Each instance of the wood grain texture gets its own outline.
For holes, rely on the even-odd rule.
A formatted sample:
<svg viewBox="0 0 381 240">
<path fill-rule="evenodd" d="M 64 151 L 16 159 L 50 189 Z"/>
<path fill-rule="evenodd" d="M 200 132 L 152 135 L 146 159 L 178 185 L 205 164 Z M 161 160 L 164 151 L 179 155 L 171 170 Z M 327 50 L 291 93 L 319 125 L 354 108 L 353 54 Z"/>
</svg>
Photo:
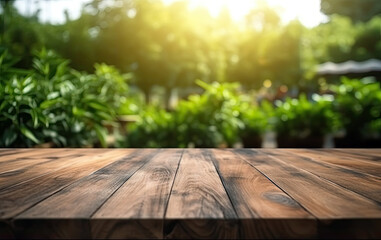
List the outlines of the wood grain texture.
<svg viewBox="0 0 381 240">
<path fill-rule="evenodd" d="M 381 177 L 381 164 L 376 162 L 363 160 L 359 158 L 347 157 L 338 157 L 330 153 L 326 153 L 323 151 L 320 152 L 312 150 L 306 149 L 307 150 L 301 149 L 287 149 L 284 151 L 287 151 L 298 154 L 302 156 L 308 157 L 319 161 L 333 164 L 344 167 L 349 168 L 355 171 L 364 173 L 379 177 Z"/>
<path fill-rule="evenodd" d="M 362 160 L 368 160 L 372 161 L 381 162 L 381 149 L 324 149 L 324 152 L 326 152 L 330 153 L 335 156 L 339 157 L 341 156 L 354 158 L 358 158 Z"/>
<path fill-rule="evenodd" d="M 147 150 L 139 150 L 118 160 L 113 162 L 91 174 L 82 178 L 74 183 L 58 192 L 21 214 L 15 218 L 15 224 L 21 229 L 19 235 L 24 236 L 31 236 L 39 238 L 87 238 L 91 236 L 91 232 L 89 224 L 89 219 L 102 204 L 128 179 L 140 168 L 151 159 L 159 150 L 145 149 Z M 64 223 L 55 226 L 54 231 L 50 226 L 50 221 L 35 220 L 37 219 L 65 219 Z M 44 233 L 43 229 L 50 229 Z M 80 224 L 80 228 L 76 227 Z"/>
<path fill-rule="evenodd" d="M 331 238 L 381 238 L 381 178 L 379 173 L 381 149 L 94 149 L 0 149 L 0 185 L 6 186 L 0 190 L 0 239 L 7 238 L 78 238 L 93 239 L 116 238 L 122 239 L 155 238 L 187 239 L 192 238 L 226 239 Z"/>
<path fill-rule="evenodd" d="M 165 233 L 167 238 L 234 238 L 238 236 L 236 221 L 237 216 L 226 192 L 219 176 L 210 158 L 202 150 L 196 149 L 185 150 L 179 167 L 169 200 L 165 218 Z"/>
<path fill-rule="evenodd" d="M 238 150 L 246 160 L 264 174 L 287 193 L 297 201 L 305 208 L 319 218 L 348 218 L 355 217 L 360 215 L 367 218 L 377 218 L 381 217 L 381 207 L 375 202 L 371 200 L 324 179 L 318 177 L 302 169 L 297 168 L 278 159 L 270 155 L 258 151 L 242 150 Z"/>
<path fill-rule="evenodd" d="M 66 152 L 67 153 L 71 154 L 69 150 L 70 149 L 41 149 L 38 151 L 33 151 L 26 149 L 19 149 L 21 150 L 16 152 L 16 153 L 4 155 L 5 156 L 0 156 L 0 163 L 2 162 L 6 162 L 17 159 L 26 159 L 34 157 L 41 158 L 43 158 L 43 156 L 53 156 L 57 154 L 64 153 Z"/>
<path fill-rule="evenodd" d="M 29 168 L 33 168 L 33 166 L 38 165 L 42 163 L 50 161 L 53 162 L 56 160 L 60 161 L 64 161 L 63 158 L 68 159 L 79 157 L 84 155 L 89 156 L 97 153 L 97 151 L 85 151 L 81 150 L 79 155 L 76 151 L 69 151 L 66 149 L 56 150 L 51 148 L 50 151 L 45 151 L 44 150 L 45 154 L 34 155 L 27 157 L 15 157 L 6 161 L 0 161 L 0 178 L 5 177 L 17 175 L 18 172 L 25 172 Z M 101 153 L 105 153 L 104 151 Z M 0 181 L 1 183 L 1 178 Z"/>
<path fill-rule="evenodd" d="M 213 150 L 211 156 L 222 179 L 227 192 L 231 199 L 237 213 L 238 218 L 244 220 L 240 220 L 240 238 L 256 239 L 271 238 L 312 238 L 317 236 L 317 223 L 315 218 L 301 207 L 298 203 L 275 185 L 267 178 L 257 170 L 232 151 L 224 150 Z M 243 219 L 250 219 L 248 221 Z"/>
<path fill-rule="evenodd" d="M 19 154 L 26 151 L 30 151 L 26 148 L 18 148 L 14 149 L 16 148 L 11 148 L 7 149 L 3 148 L 5 149 L 1 149 L 0 153 L 0 157 L 3 157 L 8 155 Z"/>
<path fill-rule="evenodd" d="M 75 181 L 93 172 L 106 165 L 131 152 L 130 150 L 117 150 L 106 154 L 99 153 L 93 156 L 80 157 L 76 158 L 77 161 L 71 165 L 58 171 L 50 173 L 26 182 L 11 187 L 6 189 L 0 190 L 0 219 L 9 219 L 24 211 L 35 204 L 56 192 L 61 190 L 62 188 Z"/>
<path fill-rule="evenodd" d="M 26 167 L 14 168 L 16 164 L 17 167 L 17 162 L 11 162 L 9 166 L 15 169 L 7 171 L 0 174 L 0 190 L 28 181 L 33 179 L 47 174 L 51 172 L 59 171 L 60 169 L 71 165 L 79 161 L 78 160 L 77 157 L 73 157 L 73 154 L 65 157 L 58 157 L 54 159 L 49 159 L 51 160 L 44 158 L 31 159 L 21 160 L 27 162 Z M 90 157 L 94 154 L 87 154 L 88 157 Z M 35 164 L 30 165 L 27 163 L 35 163 Z M 6 170 L 9 167 L 5 167 Z"/>
<path fill-rule="evenodd" d="M 297 168 L 263 152 L 250 150 L 237 150 L 246 160 L 264 174 L 293 198 L 307 210 L 319 219 L 319 236 L 338 221 L 341 225 L 343 219 L 355 219 L 361 216 L 363 222 L 367 222 L 367 226 L 372 226 L 380 223 L 381 213 L 381 207 L 376 202 L 343 188 L 331 182 L 316 176 L 302 169 Z M 343 225 L 347 226 L 345 234 L 350 234 L 356 238 L 360 238 L 366 236 L 371 238 L 374 234 L 381 238 L 380 231 L 376 232 L 371 228 L 361 228 L 355 224 Z M 342 232 L 337 236 L 343 236 Z"/>
<path fill-rule="evenodd" d="M 293 154 L 285 151 L 280 152 L 275 150 L 264 150 L 261 152 L 267 153 L 271 155 L 276 157 L 284 162 L 296 167 L 307 171 L 315 175 L 333 182 L 343 187 L 352 191 L 360 194 L 366 197 L 376 201 L 381 205 L 381 183 L 380 185 L 381 178 L 355 171 L 349 168 L 343 167 L 337 165 L 319 161 L 317 161 L 311 158 Z"/>
<path fill-rule="evenodd" d="M 126 239 L 149 238 L 163 238 L 163 223 L 165 210 L 175 176 L 182 154 L 183 150 L 168 149 L 159 153 L 123 184 L 113 196 L 108 199 L 98 211 L 93 216 L 91 220 L 92 234 L 93 238 L 121 238 Z"/>
</svg>

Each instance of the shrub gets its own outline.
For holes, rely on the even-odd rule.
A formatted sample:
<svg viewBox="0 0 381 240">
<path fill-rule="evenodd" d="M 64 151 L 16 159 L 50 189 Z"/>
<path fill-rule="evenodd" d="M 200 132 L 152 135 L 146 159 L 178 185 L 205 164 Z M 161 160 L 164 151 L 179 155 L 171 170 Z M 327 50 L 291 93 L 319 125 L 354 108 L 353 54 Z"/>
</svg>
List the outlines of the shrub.
<svg viewBox="0 0 381 240">
<path fill-rule="evenodd" d="M 106 145 L 105 139 L 107 132 L 103 125 L 104 121 L 113 121 L 115 114 L 115 109 L 119 104 L 119 99 L 127 88 L 126 82 L 122 82 L 123 77 L 113 68 L 106 65 L 96 65 L 96 74 L 81 73 L 68 67 L 68 61 L 60 58 L 51 51 L 41 50 L 33 60 L 33 68 L 27 71 L 12 69 L 11 65 L 3 61 L 0 62 L 0 67 L 2 73 L 0 95 L 1 104 L 0 109 L 0 129 L 7 129 L 1 134 L 0 147 L 22 147 L 50 141 L 54 142 L 57 146 L 69 146 L 76 147 L 91 144 L 97 139 L 101 142 L 102 146 Z M 1 60 L 6 59 L 6 54 L 3 54 Z"/>
<path fill-rule="evenodd" d="M 381 92 L 380 83 L 371 78 L 357 79 L 350 79 L 343 77 L 340 85 L 334 85 L 330 87 L 336 94 L 335 108 L 340 115 L 340 121 L 342 122 L 342 126 L 348 137 L 353 139 L 375 137 L 381 138 Z"/>
<path fill-rule="evenodd" d="M 242 121 L 244 126 L 239 132 L 240 137 L 245 147 L 261 147 L 262 138 L 264 133 L 271 128 L 271 120 L 273 116 L 273 108 L 270 103 L 265 101 L 260 105 L 255 105 L 249 102 L 245 102 L 242 104 L 240 118 Z"/>
<path fill-rule="evenodd" d="M 339 123 L 337 114 L 333 110 L 332 105 L 333 97 L 328 95 L 324 96 L 320 96 L 314 93 L 313 98 L 314 101 L 308 101 L 305 95 L 301 95 L 298 99 L 287 98 L 284 102 L 276 101 L 275 118 L 276 116 L 275 129 L 279 137 L 303 138 L 312 137 L 320 137 L 327 133 L 333 132 L 338 127 Z"/>
<path fill-rule="evenodd" d="M 197 147 L 216 147 L 222 145 L 232 146 L 237 141 L 239 129 L 243 127 L 243 122 L 239 119 L 241 98 L 238 92 L 238 85 L 230 83 L 215 83 L 209 84 L 197 80 L 197 84 L 206 90 L 202 95 L 192 95 L 186 100 L 181 101 L 176 109 L 172 112 L 168 112 L 151 107 L 143 113 L 140 121 L 130 128 L 130 132 L 128 138 L 128 142 L 131 147 L 143 146 L 150 147 L 154 146 L 167 147 L 186 147 L 191 144 Z"/>
</svg>

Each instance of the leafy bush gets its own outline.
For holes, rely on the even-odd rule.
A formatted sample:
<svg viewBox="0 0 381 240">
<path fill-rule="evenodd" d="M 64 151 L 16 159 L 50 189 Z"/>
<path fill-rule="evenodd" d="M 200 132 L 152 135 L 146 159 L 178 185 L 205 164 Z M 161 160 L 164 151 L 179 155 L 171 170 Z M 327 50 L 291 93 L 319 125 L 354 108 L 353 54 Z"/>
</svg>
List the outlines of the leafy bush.
<svg viewBox="0 0 381 240">
<path fill-rule="evenodd" d="M 338 85 L 331 86 L 331 88 L 336 94 L 335 109 L 340 113 L 340 120 L 347 136 L 354 139 L 359 138 L 368 138 L 371 136 L 381 138 L 381 92 L 380 83 L 370 78 L 365 78 L 360 80 L 356 79 L 349 79 L 344 77 L 341 81 L 342 83 Z"/>
<path fill-rule="evenodd" d="M 323 136 L 325 133 L 329 133 L 335 130 L 339 125 L 338 116 L 333 110 L 332 106 L 333 96 L 320 96 L 314 93 L 313 98 L 314 101 L 308 101 L 305 95 L 301 95 L 298 99 L 287 98 L 284 102 L 276 101 L 275 118 L 276 116 L 275 129 L 279 137 L 283 137 L 302 138 Z"/>
<path fill-rule="evenodd" d="M 166 111 L 157 107 L 149 106 L 141 113 L 139 120 L 136 124 L 131 125 L 129 128 L 127 140 L 127 146 L 132 147 L 177 147 L 182 146 L 177 143 L 178 137 L 178 133 L 176 124 L 173 118 L 173 114 Z"/>
<path fill-rule="evenodd" d="M 0 142 L 0 147 L 14 146 L 16 147 L 29 146 L 40 143 L 43 138 L 42 128 L 48 126 L 49 122 L 39 106 L 43 93 L 38 89 L 37 82 L 31 71 L 22 71 L 12 67 L 15 62 L 4 52 L 0 58 L 0 82 L 0 103 L 0 129 L 4 129 L 1 133 Z"/>
<path fill-rule="evenodd" d="M 239 131 L 239 135 L 245 147 L 259 147 L 262 141 L 262 137 L 265 132 L 271 128 L 271 120 L 273 116 L 273 108 L 270 103 L 265 101 L 260 105 L 255 105 L 249 102 L 245 102 L 242 104 L 240 118 L 242 121 L 244 127 Z"/>
<path fill-rule="evenodd" d="M 243 100 L 238 91 L 239 84 L 235 83 L 219 83 L 215 82 L 210 85 L 199 80 L 195 82 L 205 90 L 202 95 L 191 95 L 188 100 L 180 102 L 178 108 L 175 112 L 175 116 L 176 120 L 179 125 L 180 136 L 184 138 L 180 141 L 187 143 L 192 143 L 197 147 L 215 147 L 222 144 L 231 147 L 238 139 L 238 133 L 239 129 L 243 128 L 243 123 L 239 118 L 241 105 Z"/>
<path fill-rule="evenodd" d="M 205 92 L 201 95 L 192 95 L 186 100 L 181 101 L 176 109 L 172 112 L 168 112 L 151 107 L 143 113 L 140 121 L 130 128 L 130 132 L 128 138 L 129 146 L 134 147 L 150 147 L 154 146 L 169 147 L 186 147 L 191 144 L 197 147 L 216 147 L 222 144 L 231 146 L 237 141 L 239 128 L 243 128 L 243 122 L 239 119 L 240 109 L 240 105 L 242 100 L 238 92 L 238 85 L 230 83 L 216 83 L 208 84 L 201 81 L 197 81 L 198 85 L 204 88 Z"/>
<path fill-rule="evenodd" d="M 104 147 L 106 143 L 105 139 L 107 132 L 103 125 L 104 121 L 113 121 L 115 114 L 115 109 L 119 104 L 119 98 L 127 88 L 126 83 L 122 81 L 123 77 L 113 68 L 106 65 L 96 65 L 96 74 L 80 73 L 68 67 L 68 62 L 60 58 L 51 51 L 41 50 L 33 60 L 33 69 L 25 71 L 12 69 L 11 64 L 1 61 L 0 66 L 2 73 L 0 95 L 0 129 L 7 129 L 1 134 L 0 147 L 16 147 L 31 146 L 35 144 L 52 141 L 58 146 L 83 146 L 94 143 L 95 138 L 99 140 Z M 6 54 L 2 54 L 1 60 L 7 59 Z"/>
</svg>

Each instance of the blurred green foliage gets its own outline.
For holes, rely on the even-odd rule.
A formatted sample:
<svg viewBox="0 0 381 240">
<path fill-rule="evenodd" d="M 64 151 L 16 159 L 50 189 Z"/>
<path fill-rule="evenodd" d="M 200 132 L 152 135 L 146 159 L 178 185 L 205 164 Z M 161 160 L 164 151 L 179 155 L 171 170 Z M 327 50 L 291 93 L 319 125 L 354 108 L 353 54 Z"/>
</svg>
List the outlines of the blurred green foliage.
<svg viewBox="0 0 381 240">
<path fill-rule="evenodd" d="M 151 88 L 156 85 L 166 88 L 168 97 L 172 88 L 194 86 L 194 79 L 201 79 L 206 82 L 237 81 L 247 87 L 261 87 L 264 79 L 271 79 L 275 85 L 288 84 L 297 84 L 301 77 L 300 64 L 300 39 L 303 27 L 297 20 L 285 26 L 281 23 L 278 13 L 266 5 L 250 12 L 243 27 L 234 22 L 226 10 L 215 19 L 203 8 L 190 9 L 186 1 L 176 2 L 167 6 L 160 1 L 139 0 L 119 1 L 102 1 L 94 0 L 84 7 L 79 18 L 75 20 L 68 19 L 64 24 L 56 25 L 37 22 L 38 13 L 29 17 L 21 16 L 11 3 L 1 15 L 5 20 L 0 41 L 1 46 L 9 48 L 12 54 L 22 57 L 23 61 L 19 63 L 18 67 L 29 68 L 32 56 L 29 51 L 43 46 L 56 51 L 63 57 L 69 59 L 73 68 L 92 72 L 94 63 L 103 62 L 115 66 L 123 72 L 133 72 L 135 82 L 148 98 Z"/>
<path fill-rule="evenodd" d="M 33 68 L 28 70 L 14 68 L 12 59 L 5 51 L 0 58 L 0 103 L 0 127 L 5 130 L 1 133 L 0 142 L 1 147 L 23 147 L 52 141 L 57 146 L 86 146 L 98 139 L 102 146 L 106 146 L 107 130 L 104 123 L 115 123 L 117 114 L 124 111 L 140 112 L 139 121 L 129 127 L 126 141 L 119 146 L 140 147 L 232 147 L 237 143 L 251 137 L 261 138 L 265 131 L 271 129 L 276 131 L 279 137 L 303 138 L 321 136 L 327 133 L 334 133 L 342 127 L 349 137 L 362 138 L 369 135 L 380 139 L 381 127 L 381 93 L 380 84 L 368 78 L 360 80 L 343 78 L 341 85 L 331 85 L 334 95 L 322 95 L 313 94 L 310 100 L 303 94 L 294 99 L 288 98 L 284 101 L 277 100 L 274 107 L 267 100 L 259 104 L 248 94 L 242 92 L 239 83 L 222 83 L 214 82 L 209 84 L 200 80 L 195 81 L 203 90 L 203 94 L 193 94 L 186 100 L 182 100 L 174 110 L 168 111 L 158 106 L 148 105 L 139 111 L 137 104 L 129 106 L 129 101 L 122 101 L 130 98 L 127 82 L 130 76 L 121 74 L 114 67 L 103 64 L 95 64 L 95 74 L 82 73 L 68 67 L 68 61 L 60 58 L 51 51 L 42 49 L 33 60 Z"/>
<path fill-rule="evenodd" d="M 381 92 L 380 83 L 371 78 L 365 78 L 360 80 L 356 79 L 349 79 L 345 77 L 341 79 L 342 84 L 331 86 L 336 95 L 336 98 L 334 103 L 336 111 L 340 113 L 340 120 L 348 138 L 357 139 L 362 139 L 374 137 L 377 138 L 381 138 Z"/>
<path fill-rule="evenodd" d="M 321 0 L 321 11 L 327 15 L 338 14 L 350 17 L 354 21 L 366 21 L 377 15 L 381 13 L 381 2 L 378 0 Z"/>
<path fill-rule="evenodd" d="M 181 102 L 172 113 L 159 108 L 150 107 L 141 115 L 141 119 L 130 127 L 127 139 L 129 147 L 185 147 L 189 146 L 202 147 L 231 147 L 240 140 L 244 142 L 250 138 L 260 138 L 268 130 L 274 130 L 279 138 L 308 140 L 310 138 L 318 138 L 322 140 L 325 134 L 334 134 L 343 128 L 347 130 L 348 136 L 358 138 L 371 135 L 380 139 L 381 128 L 380 119 L 380 83 L 369 82 L 367 79 L 359 80 L 342 79 L 342 84 L 330 86 L 334 91 L 334 95 L 323 95 L 313 94 L 310 100 L 303 94 L 296 98 L 287 98 L 283 101 L 277 100 L 274 107 L 266 101 L 259 105 L 254 102 L 249 101 L 249 95 L 236 92 L 239 87 L 235 84 L 221 84 L 217 83 L 209 84 L 198 81 L 198 84 L 205 89 L 202 95 L 194 95 Z"/>
<path fill-rule="evenodd" d="M 0 128 L 5 130 L 1 132 L 0 141 L 0 147 L 23 147 L 52 141 L 57 146 L 84 146 L 94 143 L 95 138 L 99 140 L 102 146 L 106 146 L 107 129 L 103 126 L 105 121 L 113 121 L 120 98 L 128 90 L 126 80 L 115 68 L 102 64 L 95 66 L 96 70 L 94 74 L 81 73 L 68 67 L 68 61 L 60 58 L 51 51 L 41 50 L 33 60 L 33 69 L 25 70 L 13 68 L 11 63 L 7 62 L 8 56 L 6 52 L 2 54 L 0 60 L 1 81 L 0 90 Z"/>
<path fill-rule="evenodd" d="M 238 91 L 238 84 L 234 83 L 215 83 L 208 84 L 199 80 L 196 83 L 204 89 L 203 94 L 190 96 L 187 100 L 182 100 L 173 112 L 166 112 L 165 110 L 152 107 L 147 109 L 141 116 L 141 120 L 131 127 L 128 136 L 129 146 L 134 147 L 185 147 L 189 146 L 202 147 L 214 147 L 223 145 L 232 147 L 238 140 L 238 131 L 244 127 L 243 123 L 240 119 L 241 110 L 240 106 L 243 100 L 241 95 Z"/>
<path fill-rule="evenodd" d="M 274 109 L 271 103 L 265 101 L 260 104 L 256 104 L 249 101 L 241 103 L 240 118 L 243 123 L 243 128 L 241 128 L 238 134 L 240 139 L 245 147 L 260 147 L 263 139 L 263 135 L 268 131 L 273 129 Z"/>
<path fill-rule="evenodd" d="M 283 25 L 277 11 L 264 4 L 259 5 L 246 16 L 245 23 L 240 25 L 232 20 L 228 11 L 222 11 L 217 18 L 213 18 L 206 9 L 199 8 L 191 9 L 185 0 L 166 5 L 160 1 L 138 0 L 121 1 L 117 0 L 104 1 L 94 0 L 83 7 L 80 18 L 73 20 L 68 17 L 65 23 L 56 25 L 38 22 L 38 12 L 28 16 L 23 16 L 18 13 L 11 1 L 2 2 L 0 16 L 4 19 L 4 23 L 0 28 L 0 47 L 8 49 L 12 55 L 20 58 L 17 67 L 27 68 L 31 66 L 33 49 L 39 49 L 43 46 L 56 51 L 63 57 L 69 59 L 72 68 L 93 72 L 94 63 L 101 62 L 114 66 L 124 73 L 134 73 L 133 81 L 145 94 L 149 98 L 152 87 L 159 85 L 166 89 L 168 99 L 172 89 L 176 87 L 188 87 L 194 85 L 194 79 L 201 79 L 206 82 L 227 81 L 239 82 L 246 88 L 260 88 L 266 79 L 271 79 L 274 88 L 282 85 L 302 87 L 313 83 L 316 64 L 328 61 L 339 62 L 350 60 L 362 61 L 371 58 L 381 58 L 381 46 L 380 33 L 381 19 L 376 13 L 372 13 L 366 18 L 367 22 L 353 21 L 349 18 L 350 14 L 336 15 L 342 11 L 360 11 L 363 16 L 366 9 L 378 9 L 379 1 L 369 0 L 351 0 L 349 5 L 326 0 L 322 2 L 322 11 L 332 15 L 329 22 L 310 29 L 305 28 L 297 20 Z M 349 6 L 356 3 L 356 9 Z"/>
<path fill-rule="evenodd" d="M 338 4 L 344 1 L 322 0 L 322 11 L 330 16 L 328 22 L 310 29 L 305 28 L 298 20 L 283 24 L 278 12 L 265 4 L 260 4 L 247 15 L 244 23 L 239 24 L 233 21 L 226 9 L 217 18 L 212 17 L 206 9 L 199 8 L 191 9 L 185 0 L 166 5 L 160 1 L 142 0 L 94 0 L 84 6 L 78 19 L 72 20 L 66 13 L 66 22 L 62 24 L 42 23 L 38 21 L 38 11 L 29 16 L 22 16 L 14 6 L 13 1 L 0 1 L 0 53 L 0 130 L 0 147 L 13 147 L 28 146 L 51 141 L 57 146 L 89 146 L 97 140 L 106 147 L 107 125 L 115 126 L 118 115 L 132 114 L 139 115 L 139 121 L 128 128 L 128 138 L 119 146 L 142 147 L 204 147 L 233 146 L 238 142 L 254 136 L 260 139 L 266 130 L 275 130 L 279 136 L 321 136 L 326 133 L 333 133 L 342 127 L 350 137 L 357 138 L 372 136 L 380 138 L 380 85 L 366 80 L 352 80 L 346 79 L 332 87 L 334 95 L 326 96 L 311 95 L 319 89 L 315 66 L 326 61 L 340 62 L 351 60 L 363 61 L 372 58 L 381 58 L 379 2 L 372 0 L 357 1 L 347 0 L 348 5 Z M 248 90 L 275 92 L 281 88 L 298 90 L 284 101 L 278 101 L 276 105 L 266 101 L 258 104 Z M 199 86 L 204 91 L 179 102 L 177 107 L 171 109 L 168 104 L 173 88 L 190 89 Z M 150 102 L 151 90 L 158 85 L 164 89 L 165 109 Z M 44 49 L 53 49 L 57 54 Z"/>
<path fill-rule="evenodd" d="M 309 138 L 307 137 L 323 136 L 327 133 L 331 133 L 339 127 L 338 115 L 334 111 L 332 106 L 333 98 L 332 96 L 325 96 L 313 95 L 313 101 L 309 101 L 304 94 L 295 99 L 287 98 L 284 102 L 278 101 L 275 103 L 277 107 L 275 111 L 276 120 L 275 125 L 275 129 L 279 137 Z"/>
</svg>

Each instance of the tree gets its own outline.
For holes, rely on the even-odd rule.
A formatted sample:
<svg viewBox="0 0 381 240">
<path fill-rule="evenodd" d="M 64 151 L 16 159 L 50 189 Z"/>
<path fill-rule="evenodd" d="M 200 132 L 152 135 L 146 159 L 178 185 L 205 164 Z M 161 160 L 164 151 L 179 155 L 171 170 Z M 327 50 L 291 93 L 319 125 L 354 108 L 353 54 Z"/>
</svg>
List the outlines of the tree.
<svg viewBox="0 0 381 240">
<path fill-rule="evenodd" d="M 329 16 L 334 14 L 338 14 L 350 17 L 354 22 L 363 21 L 367 21 L 372 18 L 372 17 L 381 13 L 381 0 L 321 0 L 321 12 Z"/>
<path fill-rule="evenodd" d="M 33 54 L 32 55 L 33 50 L 39 49 L 43 45 L 41 37 L 41 28 L 43 27 L 38 21 L 38 16 L 39 12 L 37 11 L 30 16 L 23 16 L 19 14 L 12 0 L 5 1 L 0 1 L 0 49 L 7 49 L 15 58 L 19 58 L 15 66 L 18 67 L 30 67 L 32 62 Z"/>
</svg>

